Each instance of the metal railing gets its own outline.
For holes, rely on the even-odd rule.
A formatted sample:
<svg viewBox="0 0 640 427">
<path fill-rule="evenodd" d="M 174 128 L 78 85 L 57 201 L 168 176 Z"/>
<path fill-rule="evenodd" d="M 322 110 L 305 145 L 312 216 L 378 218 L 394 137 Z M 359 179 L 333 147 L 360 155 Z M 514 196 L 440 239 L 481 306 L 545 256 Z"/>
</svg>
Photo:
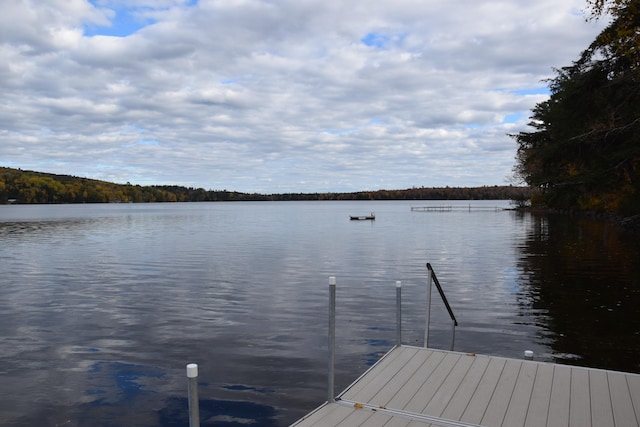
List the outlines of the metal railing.
<svg viewBox="0 0 640 427">
<path fill-rule="evenodd" d="M 335 401 L 335 383 L 334 379 L 335 373 L 335 344 L 336 322 L 336 276 L 329 276 L 329 310 L 328 345 L 329 354 L 328 367 L 328 378 L 327 401 L 330 403 Z M 429 272 L 429 281 L 427 295 L 427 306 L 425 336 L 425 341 L 424 346 L 428 347 L 432 284 L 435 283 L 437 289 L 447 310 L 452 321 L 452 337 L 450 350 L 454 351 L 455 335 L 455 328 L 458 323 L 445 295 L 441 285 L 431 265 L 427 263 L 427 268 Z M 402 281 L 395 281 L 396 293 L 396 346 L 402 346 Z"/>
<path fill-rule="evenodd" d="M 451 352 L 454 350 L 455 338 L 455 329 L 458 325 L 457 320 L 451 308 L 438 279 L 430 263 L 426 264 L 429 273 L 427 297 L 427 303 L 425 327 L 425 333 L 424 346 L 428 348 L 430 325 L 432 284 L 434 283 L 448 312 L 452 322 Z"/>
<path fill-rule="evenodd" d="M 329 311 L 328 334 L 328 353 L 329 351 L 328 363 L 327 402 L 331 403 L 335 402 L 335 347 L 336 321 L 336 276 L 329 276 Z M 401 289 L 402 285 L 401 281 L 396 281 L 396 346 L 401 346 L 401 325 L 402 321 L 401 306 Z"/>
<path fill-rule="evenodd" d="M 335 345 L 336 319 L 336 276 L 329 276 L 329 310 L 328 345 L 329 354 L 328 367 L 328 377 L 327 400 L 330 403 L 335 401 Z M 194 363 L 187 364 L 188 392 L 189 427 L 200 427 L 200 422 L 198 388 L 198 365 Z M 452 333 L 451 349 L 453 352 L 455 337 L 455 328 L 458 324 L 456 319 L 434 271 L 430 264 L 426 263 L 429 274 L 429 283 L 427 297 L 427 308 L 425 338 L 425 347 L 428 347 L 432 283 L 435 283 L 441 297 L 452 321 L 453 326 Z M 396 346 L 402 346 L 402 281 L 395 281 L 396 293 Z"/>
</svg>

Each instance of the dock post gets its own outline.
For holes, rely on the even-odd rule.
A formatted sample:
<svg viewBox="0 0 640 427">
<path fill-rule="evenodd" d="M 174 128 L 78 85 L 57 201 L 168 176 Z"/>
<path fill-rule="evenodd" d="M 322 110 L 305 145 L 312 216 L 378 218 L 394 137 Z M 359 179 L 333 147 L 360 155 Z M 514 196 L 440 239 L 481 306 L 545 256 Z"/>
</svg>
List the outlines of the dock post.
<svg viewBox="0 0 640 427">
<path fill-rule="evenodd" d="M 328 381 L 327 400 L 330 404 L 335 401 L 334 383 L 335 363 L 335 319 L 336 279 L 333 275 L 329 279 L 330 300 L 329 311 L 329 320 L 328 343 L 329 350 L 328 373 Z"/>
<path fill-rule="evenodd" d="M 450 351 L 454 352 L 455 338 L 455 334 L 456 322 L 454 321 L 452 321 L 452 335 L 451 342 Z"/>
<path fill-rule="evenodd" d="M 401 281 L 396 281 L 396 345 L 401 347 L 402 343 L 402 323 L 401 302 L 402 285 Z"/>
<path fill-rule="evenodd" d="M 198 382 L 198 365 L 193 363 L 187 365 L 188 389 L 189 424 L 190 427 L 200 427 L 199 410 L 198 387 L 197 380 Z"/>
<path fill-rule="evenodd" d="M 428 287 L 427 292 L 426 311 L 425 328 L 424 343 L 424 347 L 428 349 L 429 341 L 430 317 L 431 311 L 431 300 L 432 292 L 433 274 L 431 269 L 428 269 Z"/>
</svg>

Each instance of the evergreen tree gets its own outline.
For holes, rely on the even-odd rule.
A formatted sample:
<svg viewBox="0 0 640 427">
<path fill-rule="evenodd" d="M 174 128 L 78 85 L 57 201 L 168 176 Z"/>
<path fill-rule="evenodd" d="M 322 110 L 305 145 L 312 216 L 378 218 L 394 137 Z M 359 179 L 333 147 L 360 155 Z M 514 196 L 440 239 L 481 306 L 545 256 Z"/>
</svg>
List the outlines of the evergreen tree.
<svg viewBox="0 0 640 427">
<path fill-rule="evenodd" d="M 605 12 L 611 13 L 613 20 L 573 65 L 557 70 L 557 76 L 550 81 L 551 98 L 535 106 L 530 124 L 535 130 L 512 135 L 518 144 L 515 172 L 530 185 L 541 188 L 545 204 L 555 208 L 606 211 L 627 214 L 640 213 L 640 50 L 640 17 L 638 13 L 640 0 L 610 1 L 592 1 L 594 18 Z"/>
</svg>

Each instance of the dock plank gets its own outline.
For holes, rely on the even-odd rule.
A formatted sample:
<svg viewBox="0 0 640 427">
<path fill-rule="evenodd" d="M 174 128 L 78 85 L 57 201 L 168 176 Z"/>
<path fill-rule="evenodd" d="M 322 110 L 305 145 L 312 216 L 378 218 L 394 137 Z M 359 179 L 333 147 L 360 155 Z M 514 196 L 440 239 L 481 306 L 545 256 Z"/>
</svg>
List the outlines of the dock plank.
<svg viewBox="0 0 640 427">
<path fill-rule="evenodd" d="M 501 425 L 516 427 L 524 426 L 526 421 L 528 411 L 532 396 L 538 365 L 533 363 L 523 363 L 520 368 L 513 393 L 510 399 L 504 419 Z"/>
<path fill-rule="evenodd" d="M 495 389 L 485 413 L 482 419 L 481 424 L 493 426 L 501 426 L 505 416 L 513 392 L 516 385 L 516 381 L 522 365 L 520 360 L 509 359 L 506 363 Z"/>
<path fill-rule="evenodd" d="M 452 398 L 443 412 L 441 416 L 447 419 L 461 419 L 464 412 L 467 408 L 470 401 L 485 373 L 491 359 L 487 357 L 472 355 L 473 359 L 471 367 Z"/>
<path fill-rule="evenodd" d="M 424 353 L 420 352 L 413 355 L 409 361 L 393 377 L 387 384 L 386 388 L 377 392 L 371 399 L 365 401 L 381 406 L 387 406 L 392 397 L 395 396 L 402 391 L 408 381 L 418 376 L 421 371 L 427 372 L 427 368 L 423 368 L 428 359 L 434 353 Z M 362 399 L 363 395 L 358 395 L 358 400 Z"/>
<path fill-rule="evenodd" d="M 590 401 L 592 425 L 595 425 L 605 427 L 615 427 L 611 397 L 608 379 L 605 371 L 595 370 L 589 371 Z"/>
<path fill-rule="evenodd" d="M 480 383 L 468 404 L 462 416 L 461 420 L 470 423 L 479 424 L 485 413 L 503 370 L 506 363 L 506 359 L 498 358 L 492 358 L 482 378 Z"/>
<path fill-rule="evenodd" d="M 422 365 L 415 375 L 408 379 L 403 388 L 393 395 L 385 396 L 384 400 L 388 401 L 384 406 L 401 409 L 405 409 L 406 404 L 411 401 L 420 388 L 429 380 L 431 376 L 436 370 L 445 357 L 445 354 L 441 352 L 436 352 L 429 357 Z"/>
<path fill-rule="evenodd" d="M 422 408 L 420 412 L 423 413 L 437 416 L 441 416 L 444 411 L 454 396 L 473 364 L 475 357 L 467 355 L 464 355 L 459 358 L 438 390 L 425 407 Z"/>
<path fill-rule="evenodd" d="M 332 422 L 336 425 L 353 411 L 348 408 L 333 404 L 329 404 L 321 407 L 312 412 L 305 417 L 297 421 L 295 425 L 314 427 L 318 427 L 326 425 L 328 426 Z"/>
<path fill-rule="evenodd" d="M 631 397 L 631 395 L 625 375 L 617 372 L 608 372 L 607 375 L 611 397 L 612 409 L 614 417 L 614 423 L 616 427 L 630 427 L 638 424 Z"/>
<path fill-rule="evenodd" d="M 351 426 L 368 426 L 373 424 L 374 419 L 379 418 L 380 422 L 384 421 L 388 421 L 390 417 L 376 417 L 377 414 L 369 411 L 363 410 L 352 410 L 351 414 L 350 414 L 342 420 L 341 424 Z"/>
<path fill-rule="evenodd" d="M 398 367 L 402 367 L 412 356 L 418 353 L 418 348 L 406 348 L 402 347 L 390 352 L 375 364 L 377 374 L 375 376 L 367 375 L 366 374 L 340 394 L 339 396 L 346 399 L 355 400 L 355 397 L 360 393 L 366 394 L 368 392 L 381 390 L 383 385 L 387 382 L 397 373 Z"/>
<path fill-rule="evenodd" d="M 543 427 L 547 425 L 548 414 L 550 405 L 550 399 L 553 380 L 553 365 L 547 364 L 538 364 L 533 388 L 525 422 L 525 427 Z"/>
<path fill-rule="evenodd" d="M 567 366 L 556 365 L 554 367 L 549 409 L 548 414 L 547 425 L 551 425 L 561 427 L 565 427 L 569 426 L 569 417 L 570 413 L 569 406 L 569 399 L 571 392 L 571 368 Z"/>
<path fill-rule="evenodd" d="M 401 418 L 394 418 L 386 424 L 385 423 L 384 427 L 409 427 L 410 422 L 405 419 Z M 423 423 L 422 427 L 425 427 Z"/>
<path fill-rule="evenodd" d="M 440 390 L 442 385 L 449 376 L 455 366 L 460 359 L 461 355 L 452 353 L 446 355 L 446 356 L 439 365 L 437 370 L 429 377 L 428 381 L 424 382 L 414 395 L 404 407 L 397 405 L 389 405 L 391 406 L 408 411 L 418 413 L 423 413 L 423 409 L 431 402 L 434 397 Z"/>
<path fill-rule="evenodd" d="M 636 422 L 640 425 L 640 375 L 635 376 L 626 376 L 627 383 L 633 404 L 636 417 Z"/>
<path fill-rule="evenodd" d="M 362 425 L 368 427 L 389 427 L 393 424 L 394 420 L 399 421 L 405 422 L 406 425 L 406 420 L 402 420 L 391 416 L 375 415 L 368 418 Z"/>
<path fill-rule="evenodd" d="M 571 368 L 571 375 L 569 409 L 569 427 L 578 427 L 591 426 L 591 413 L 589 404 L 590 400 L 589 374 L 587 370 L 578 368 Z"/>
</svg>

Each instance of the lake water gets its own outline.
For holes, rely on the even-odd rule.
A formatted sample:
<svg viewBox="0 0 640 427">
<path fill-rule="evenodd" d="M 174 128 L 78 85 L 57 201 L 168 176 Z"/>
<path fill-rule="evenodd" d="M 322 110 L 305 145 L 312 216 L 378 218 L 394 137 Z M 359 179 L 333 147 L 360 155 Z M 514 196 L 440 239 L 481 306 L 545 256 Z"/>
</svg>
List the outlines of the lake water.
<svg viewBox="0 0 640 427">
<path fill-rule="evenodd" d="M 622 234 L 615 227 L 589 220 L 560 216 L 538 216 L 494 209 L 441 212 L 411 212 L 411 206 L 435 205 L 509 207 L 505 201 L 439 202 L 287 202 L 0 206 L 0 423 L 5 426 L 188 426 L 186 364 L 199 363 L 201 425 L 206 426 L 286 426 L 321 404 L 326 397 L 327 357 L 328 276 L 337 277 L 336 391 L 341 391 L 395 343 L 395 280 L 403 282 L 403 343 L 423 345 L 427 277 L 426 262 L 433 265 L 460 324 L 456 332 L 456 350 L 520 358 L 526 348 L 534 351 L 538 360 L 640 372 L 640 251 L 636 236 Z M 450 322 L 439 298 L 434 294 L 430 346 L 448 349 L 450 341 Z M 376 213 L 376 221 L 349 221 L 349 214 Z"/>
</svg>

